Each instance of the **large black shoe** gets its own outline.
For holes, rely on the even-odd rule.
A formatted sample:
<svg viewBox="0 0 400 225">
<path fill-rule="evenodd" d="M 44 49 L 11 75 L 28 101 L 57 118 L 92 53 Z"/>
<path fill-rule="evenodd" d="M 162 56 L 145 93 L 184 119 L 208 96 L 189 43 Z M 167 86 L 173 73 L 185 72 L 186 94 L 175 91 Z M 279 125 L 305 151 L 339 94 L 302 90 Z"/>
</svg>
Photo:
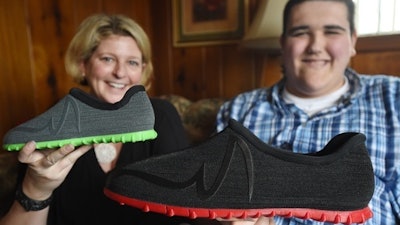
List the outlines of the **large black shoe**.
<svg viewBox="0 0 400 225">
<path fill-rule="evenodd" d="M 336 136 L 319 152 L 311 154 L 301 154 L 275 148 L 264 143 L 238 122 L 231 120 L 228 127 L 201 144 L 181 151 L 140 161 L 110 172 L 104 192 L 108 197 L 123 204 L 149 211 L 165 214 L 171 216 L 181 216 L 193 218 L 202 217 L 213 219 L 218 218 L 241 218 L 265 216 L 274 216 L 293 217 L 338 223 L 361 223 L 373 216 L 368 204 L 374 192 L 374 179 L 372 165 L 365 144 L 365 135 L 358 133 L 344 133 Z"/>
</svg>

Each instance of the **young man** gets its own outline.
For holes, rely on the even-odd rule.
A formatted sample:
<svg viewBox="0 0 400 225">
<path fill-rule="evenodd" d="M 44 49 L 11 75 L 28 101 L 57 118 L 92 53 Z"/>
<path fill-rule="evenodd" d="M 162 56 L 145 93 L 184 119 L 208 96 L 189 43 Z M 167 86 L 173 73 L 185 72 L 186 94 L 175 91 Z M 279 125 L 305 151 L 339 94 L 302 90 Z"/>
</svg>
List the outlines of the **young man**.
<svg viewBox="0 0 400 225">
<path fill-rule="evenodd" d="M 241 94 L 223 105 L 218 115 L 218 130 L 220 131 L 227 125 L 228 119 L 232 118 L 240 122 L 266 143 L 291 151 L 302 153 L 315 152 L 323 148 L 331 138 L 340 133 L 352 131 L 366 134 L 366 143 L 374 169 L 375 181 L 375 191 L 369 205 L 375 215 L 364 224 L 394 225 L 400 223 L 400 98 L 400 79 L 387 76 L 366 76 L 358 74 L 347 67 L 351 57 L 356 54 L 355 48 L 357 37 L 354 25 L 354 3 L 350 0 L 289 0 L 284 11 L 284 29 L 281 37 L 283 74 L 283 79 L 270 88 L 264 88 Z M 276 217 L 274 220 L 276 224 L 323 224 L 308 220 Z M 274 224 L 271 222 L 258 220 L 257 224 Z M 237 224 L 246 222 L 232 222 Z"/>
</svg>

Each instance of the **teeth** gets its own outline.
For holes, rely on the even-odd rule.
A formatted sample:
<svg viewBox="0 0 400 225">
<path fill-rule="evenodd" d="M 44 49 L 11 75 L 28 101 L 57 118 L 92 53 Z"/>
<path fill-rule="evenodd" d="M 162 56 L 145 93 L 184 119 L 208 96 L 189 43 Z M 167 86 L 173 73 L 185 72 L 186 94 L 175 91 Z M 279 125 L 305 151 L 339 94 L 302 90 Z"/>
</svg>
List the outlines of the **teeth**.
<svg viewBox="0 0 400 225">
<path fill-rule="evenodd" d="M 320 67 L 324 66 L 329 62 L 325 61 L 322 61 L 308 60 L 303 61 L 308 65 L 312 67 Z"/>
<path fill-rule="evenodd" d="M 109 83 L 109 85 L 115 88 L 117 88 L 121 89 L 125 87 L 125 85 L 123 84 L 113 83 Z"/>
</svg>

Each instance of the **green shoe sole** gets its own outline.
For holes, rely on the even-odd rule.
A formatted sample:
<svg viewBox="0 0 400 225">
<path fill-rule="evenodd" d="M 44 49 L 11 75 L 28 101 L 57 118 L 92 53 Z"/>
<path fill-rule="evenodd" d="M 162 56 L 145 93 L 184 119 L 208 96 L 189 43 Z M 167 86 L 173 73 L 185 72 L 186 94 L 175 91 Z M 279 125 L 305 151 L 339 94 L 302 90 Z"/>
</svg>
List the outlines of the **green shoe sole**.
<svg viewBox="0 0 400 225">
<path fill-rule="evenodd" d="M 100 143 L 117 143 L 122 142 L 120 143 L 135 142 L 144 141 L 154 139 L 158 136 L 155 130 L 150 130 L 148 131 L 142 131 L 125 134 L 119 134 L 96 136 L 79 138 L 75 138 L 60 140 L 56 140 L 40 142 L 36 142 L 36 149 L 43 149 L 58 148 L 68 144 L 71 144 L 75 146 L 88 145 Z M 17 151 L 23 148 L 26 143 L 19 143 L 15 144 L 7 144 L 3 145 L 3 149 L 10 151 Z"/>
</svg>

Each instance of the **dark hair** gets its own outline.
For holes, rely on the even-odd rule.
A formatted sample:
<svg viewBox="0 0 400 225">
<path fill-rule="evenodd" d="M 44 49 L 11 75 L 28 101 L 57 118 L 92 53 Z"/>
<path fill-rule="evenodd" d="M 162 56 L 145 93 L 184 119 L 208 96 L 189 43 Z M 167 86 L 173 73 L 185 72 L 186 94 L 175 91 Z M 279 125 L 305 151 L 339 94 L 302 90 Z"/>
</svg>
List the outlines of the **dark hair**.
<svg viewBox="0 0 400 225">
<path fill-rule="evenodd" d="M 307 1 L 334 1 L 343 3 L 346 5 L 348 14 L 348 18 L 347 18 L 350 25 L 350 32 L 352 35 L 355 31 L 355 24 L 354 20 L 355 14 L 355 5 L 353 1 L 351 0 L 289 0 L 286 5 L 284 9 L 283 18 L 283 35 L 287 34 L 286 33 L 286 30 L 292 8 L 297 5 Z"/>
</svg>

